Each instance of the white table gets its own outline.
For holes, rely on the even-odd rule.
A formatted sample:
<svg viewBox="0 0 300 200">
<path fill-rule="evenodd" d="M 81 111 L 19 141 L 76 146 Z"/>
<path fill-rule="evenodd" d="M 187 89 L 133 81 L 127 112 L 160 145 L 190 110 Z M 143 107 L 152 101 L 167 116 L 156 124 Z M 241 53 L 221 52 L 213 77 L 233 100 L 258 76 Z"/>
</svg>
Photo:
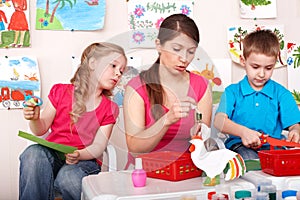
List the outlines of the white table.
<svg viewBox="0 0 300 200">
<path fill-rule="evenodd" d="M 96 175 L 91 175 L 83 178 L 82 187 L 82 200 L 121 200 L 128 199 L 132 200 L 151 199 L 159 199 L 178 200 L 185 196 L 193 196 L 199 199 L 207 199 L 208 192 L 217 190 L 215 188 L 222 188 L 231 191 L 227 191 L 232 195 L 237 190 L 247 190 L 254 191 L 255 187 L 253 184 L 241 178 L 233 181 L 225 182 L 221 179 L 222 184 L 215 187 L 211 187 L 203 186 L 203 177 L 194 178 L 175 182 L 151 178 L 147 178 L 147 182 L 145 187 L 137 188 L 133 186 L 131 178 L 131 171 L 118 171 L 114 172 L 103 172 Z"/>
<path fill-rule="evenodd" d="M 282 199 L 282 191 L 287 190 L 293 190 L 300 191 L 300 176 L 273 176 L 264 172 L 260 170 L 256 171 L 249 171 L 241 178 L 251 182 L 257 187 L 257 181 L 258 183 L 260 179 L 268 179 L 272 181 L 272 184 L 276 186 L 277 192 L 277 199 L 280 200 Z M 288 170 L 290 169 L 285 169 Z"/>
<path fill-rule="evenodd" d="M 251 182 L 251 179 L 255 179 L 257 180 L 259 178 L 268 179 L 272 181 L 272 185 L 273 183 L 279 191 L 286 190 L 296 190 L 300 191 L 300 176 L 273 176 L 264 172 L 260 170 L 256 171 L 250 171 L 245 174 L 242 178 L 250 182 Z M 289 170 L 288 168 L 285 170 Z"/>
</svg>

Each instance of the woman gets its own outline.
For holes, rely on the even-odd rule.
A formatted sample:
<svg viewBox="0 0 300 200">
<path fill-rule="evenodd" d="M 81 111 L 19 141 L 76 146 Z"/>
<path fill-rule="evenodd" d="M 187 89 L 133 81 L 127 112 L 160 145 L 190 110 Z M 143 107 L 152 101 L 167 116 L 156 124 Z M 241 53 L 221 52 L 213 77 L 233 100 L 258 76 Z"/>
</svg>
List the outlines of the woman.
<svg viewBox="0 0 300 200">
<path fill-rule="evenodd" d="M 199 31 L 194 21 L 184 14 L 175 14 L 166 18 L 162 23 L 159 30 L 158 36 L 155 42 L 159 56 L 155 63 L 147 70 L 140 73 L 140 75 L 132 79 L 128 84 L 125 91 L 124 100 L 124 109 L 126 140 L 129 152 L 136 153 L 145 153 L 155 151 L 169 150 L 170 151 L 184 152 L 188 151 L 189 145 L 189 141 L 191 137 L 190 132 L 195 123 L 194 117 L 195 107 L 202 113 L 202 120 L 206 125 L 210 127 L 212 104 L 212 100 L 211 91 L 207 80 L 203 77 L 195 74 L 188 71 L 187 68 L 194 58 L 199 42 Z"/>
</svg>

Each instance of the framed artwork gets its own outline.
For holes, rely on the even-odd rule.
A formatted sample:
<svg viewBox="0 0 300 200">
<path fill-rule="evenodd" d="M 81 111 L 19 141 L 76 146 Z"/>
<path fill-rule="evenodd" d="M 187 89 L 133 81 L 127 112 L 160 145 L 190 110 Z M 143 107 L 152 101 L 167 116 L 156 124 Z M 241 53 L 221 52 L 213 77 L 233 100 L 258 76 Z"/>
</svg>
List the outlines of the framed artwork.
<svg viewBox="0 0 300 200">
<path fill-rule="evenodd" d="M 6 109 L 23 108 L 23 103 L 27 95 L 33 96 L 40 97 L 40 77 L 37 59 L 31 56 L 15 56 L 13 57 L 0 57 L 0 109 Z"/>
<path fill-rule="evenodd" d="M 178 13 L 182 13 L 192 18 L 193 16 L 193 9 L 194 1 L 190 0 L 142 0 L 144 1 L 136 0 L 129 0 L 127 4 L 128 4 L 128 21 L 130 32 L 130 44 L 131 48 L 154 48 L 154 41 L 157 36 L 158 30 L 162 21 L 168 16 L 172 14 Z"/>
<path fill-rule="evenodd" d="M 0 0 L 0 48 L 15 48 L 30 47 L 30 36 L 29 29 L 30 31 L 29 20 L 29 0 Z"/>
<path fill-rule="evenodd" d="M 294 43 L 295 42 L 291 42 L 287 43 L 287 50 L 288 78 L 288 88 L 291 92 L 293 95 L 295 99 L 297 104 L 300 105 L 300 86 L 299 82 L 300 72 L 300 44 Z"/>
<path fill-rule="evenodd" d="M 276 67 L 280 67 L 285 66 L 287 65 L 286 60 L 286 47 L 284 39 L 284 29 L 283 25 L 262 25 L 260 26 L 257 25 L 253 26 L 232 26 L 228 28 L 227 34 L 227 38 L 228 50 L 232 61 L 239 64 L 240 62 L 240 57 L 242 53 L 242 41 L 245 36 L 249 33 L 258 30 L 263 29 L 267 29 L 271 30 L 278 36 L 280 44 L 280 54 L 277 62 L 275 66 Z"/>
<path fill-rule="evenodd" d="M 73 0 L 63 1 L 37 0 L 36 5 L 36 29 L 39 30 L 93 30 L 102 29 L 104 25 L 104 21 L 106 5 L 105 0 L 89 0 L 83 1 Z"/>
<path fill-rule="evenodd" d="M 240 0 L 240 17 L 243 18 L 252 18 L 250 19 L 257 18 L 276 18 L 277 16 L 277 8 L 276 1 L 278 0 Z"/>
</svg>

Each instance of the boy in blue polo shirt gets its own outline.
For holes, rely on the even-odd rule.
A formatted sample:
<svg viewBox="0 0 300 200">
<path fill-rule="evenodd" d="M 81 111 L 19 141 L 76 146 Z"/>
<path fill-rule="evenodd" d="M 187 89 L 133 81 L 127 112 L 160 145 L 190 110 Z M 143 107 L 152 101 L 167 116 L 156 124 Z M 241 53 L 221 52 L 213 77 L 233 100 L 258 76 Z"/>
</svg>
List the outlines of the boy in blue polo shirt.
<svg viewBox="0 0 300 200">
<path fill-rule="evenodd" d="M 289 131 L 287 141 L 291 141 L 299 143 L 300 139 L 300 112 L 290 91 L 278 83 L 270 79 L 272 75 L 280 50 L 280 45 L 277 37 L 271 30 L 260 30 L 248 34 L 243 41 L 243 54 L 240 60 L 242 65 L 246 71 L 246 76 L 239 82 L 228 86 L 222 96 L 214 121 L 214 126 L 223 133 L 229 134 L 229 138 L 225 140 L 225 147 L 238 153 L 246 160 L 259 158 L 256 151 L 270 147 L 265 145 L 258 149 L 260 143 L 260 131 L 274 138 L 283 139 L 281 132 L 285 129 Z"/>
</svg>

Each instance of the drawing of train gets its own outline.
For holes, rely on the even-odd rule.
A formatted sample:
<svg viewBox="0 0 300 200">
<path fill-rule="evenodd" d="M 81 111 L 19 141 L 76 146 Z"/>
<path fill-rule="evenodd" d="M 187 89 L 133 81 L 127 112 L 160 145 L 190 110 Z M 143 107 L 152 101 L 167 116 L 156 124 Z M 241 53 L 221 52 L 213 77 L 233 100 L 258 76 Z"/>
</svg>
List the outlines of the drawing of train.
<svg viewBox="0 0 300 200">
<path fill-rule="evenodd" d="M 16 108 L 20 107 L 20 102 L 23 102 L 25 99 L 25 95 L 33 95 L 33 91 L 31 90 L 17 90 L 11 89 L 8 87 L 3 87 L 1 88 L 0 103 L 2 103 L 3 107 L 8 109 L 11 107 L 11 103 L 13 103 L 13 104 Z"/>
</svg>

